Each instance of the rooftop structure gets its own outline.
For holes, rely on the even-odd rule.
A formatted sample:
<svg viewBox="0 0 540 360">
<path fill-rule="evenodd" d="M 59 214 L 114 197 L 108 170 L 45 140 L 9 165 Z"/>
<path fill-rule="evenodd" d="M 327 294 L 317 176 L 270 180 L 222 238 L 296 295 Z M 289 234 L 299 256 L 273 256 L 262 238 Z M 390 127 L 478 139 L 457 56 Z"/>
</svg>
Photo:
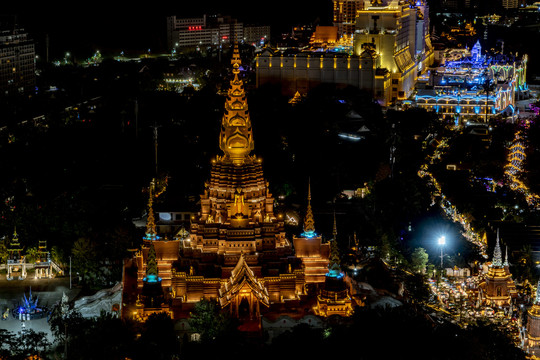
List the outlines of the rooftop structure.
<svg viewBox="0 0 540 360">
<path fill-rule="evenodd" d="M 297 92 L 304 93 L 321 83 L 331 83 L 341 86 L 351 85 L 369 91 L 381 104 L 386 106 L 393 102 L 406 99 L 412 95 L 419 72 L 423 72 L 433 61 L 433 51 L 429 37 L 429 26 L 428 9 L 424 2 L 419 1 L 413 5 L 405 1 L 394 1 L 365 2 L 363 7 L 356 10 L 354 34 L 341 34 L 338 26 L 333 33 L 340 35 L 335 42 L 329 29 L 320 29 L 319 33 L 315 32 L 310 50 L 287 50 L 266 49 L 256 57 L 257 86 L 267 83 L 277 82 L 281 83 L 283 92 L 290 97 Z"/>
<path fill-rule="evenodd" d="M 527 55 L 520 57 L 513 55 L 504 55 L 490 56 L 486 54 L 482 55 L 481 45 L 478 40 L 471 50 L 463 49 L 450 50 L 446 52 L 442 65 L 430 71 L 430 75 L 422 87 L 418 91 L 415 98 L 417 106 L 437 112 L 445 119 L 454 120 L 458 123 L 476 118 L 486 121 L 492 116 L 504 113 L 510 116 L 515 116 L 515 101 L 528 96 L 528 87 L 526 81 Z"/>
</svg>

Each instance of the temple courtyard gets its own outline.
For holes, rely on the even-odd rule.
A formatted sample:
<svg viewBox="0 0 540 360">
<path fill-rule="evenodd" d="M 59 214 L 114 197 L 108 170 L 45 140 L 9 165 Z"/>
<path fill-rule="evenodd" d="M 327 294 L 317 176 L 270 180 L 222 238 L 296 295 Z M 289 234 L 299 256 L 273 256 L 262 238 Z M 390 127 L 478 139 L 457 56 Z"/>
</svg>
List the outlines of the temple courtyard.
<svg viewBox="0 0 540 360">
<path fill-rule="evenodd" d="M 74 287 L 70 288 L 70 282 L 69 277 L 57 277 L 50 279 L 39 279 L 28 278 L 24 280 L 6 280 L 5 273 L 0 276 L 0 308 L 2 315 L 9 308 L 9 315 L 7 320 L 0 320 L 0 329 L 4 329 L 14 333 L 19 332 L 22 328 L 22 321 L 12 316 L 11 310 L 23 302 L 23 295 L 28 297 L 31 288 L 33 298 L 37 298 L 39 307 L 46 307 L 50 310 L 54 304 L 61 300 L 64 292 L 71 302 L 79 293 L 81 289 Z M 47 333 L 49 341 L 53 341 L 49 325 L 46 316 L 40 319 L 34 319 L 24 322 L 25 329 L 32 329 L 37 332 L 41 331 Z"/>
</svg>

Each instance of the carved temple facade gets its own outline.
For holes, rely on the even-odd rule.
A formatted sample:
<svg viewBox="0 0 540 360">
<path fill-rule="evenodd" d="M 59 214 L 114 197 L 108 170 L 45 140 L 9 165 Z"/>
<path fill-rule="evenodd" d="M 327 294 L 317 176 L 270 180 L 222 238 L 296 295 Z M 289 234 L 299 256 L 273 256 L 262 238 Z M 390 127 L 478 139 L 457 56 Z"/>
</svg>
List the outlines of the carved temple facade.
<svg viewBox="0 0 540 360">
<path fill-rule="evenodd" d="M 509 271 L 508 258 L 508 254 L 506 253 L 505 261 L 503 263 L 499 240 L 499 236 L 497 232 L 497 237 L 492 264 L 489 269 L 483 280 L 479 286 L 479 291 L 480 299 L 482 303 L 489 306 L 504 307 L 510 306 L 513 298 L 517 297 L 517 291 L 511 274 Z"/>
<path fill-rule="evenodd" d="M 193 304 L 203 299 L 214 299 L 226 310 L 239 317 L 254 319 L 272 304 L 285 304 L 299 300 L 306 292 L 306 283 L 323 283 L 328 264 L 329 249 L 328 244 L 323 244 L 320 236 L 304 236 L 294 239 L 296 254 L 292 243 L 286 236 L 282 216 L 274 213 L 274 200 L 263 172 L 261 159 L 251 154 L 254 146 L 251 124 L 243 82 L 239 75 L 240 58 L 236 45 L 232 60 L 232 78 L 224 107 L 219 142 L 223 155 L 218 156 L 211 161 L 210 179 L 204 184 L 204 191 L 200 198 L 200 212 L 192 219 L 190 233 L 172 240 L 164 240 L 157 234 L 152 205 L 155 195 L 154 182 L 149 188 L 150 197 L 146 234 L 142 248 L 126 264 L 125 269 L 136 268 L 136 288 L 138 293 L 136 314 L 142 318 L 155 311 L 169 311 L 174 315 L 174 308 L 180 308 L 185 304 Z M 158 306 L 148 298 L 162 296 L 154 291 L 156 283 L 160 284 L 163 291 L 163 304 Z M 149 286 L 148 279 L 153 279 L 153 286 Z"/>
</svg>

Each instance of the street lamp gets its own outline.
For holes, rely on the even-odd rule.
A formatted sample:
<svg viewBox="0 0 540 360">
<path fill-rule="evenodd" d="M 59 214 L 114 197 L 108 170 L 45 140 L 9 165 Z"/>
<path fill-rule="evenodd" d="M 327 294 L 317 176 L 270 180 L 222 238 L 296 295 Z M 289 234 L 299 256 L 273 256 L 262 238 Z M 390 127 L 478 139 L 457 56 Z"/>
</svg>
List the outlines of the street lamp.
<svg viewBox="0 0 540 360">
<path fill-rule="evenodd" d="M 441 249 L 441 256 L 440 254 L 441 262 L 441 270 L 443 267 L 443 248 L 446 242 L 446 239 L 444 235 L 443 235 L 438 238 L 438 244 L 440 245 Z"/>
</svg>

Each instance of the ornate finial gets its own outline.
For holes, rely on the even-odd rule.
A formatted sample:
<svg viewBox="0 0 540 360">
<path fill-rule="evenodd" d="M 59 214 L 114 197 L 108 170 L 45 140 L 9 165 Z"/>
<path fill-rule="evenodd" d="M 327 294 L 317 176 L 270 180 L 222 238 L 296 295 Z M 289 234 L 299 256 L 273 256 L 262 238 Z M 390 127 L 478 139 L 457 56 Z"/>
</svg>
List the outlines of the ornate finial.
<svg viewBox="0 0 540 360">
<path fill-rule="evenodd" d="M 146 234 L 145 238 L 151 240 L 156 240 L 157 237 L 155 221 L 153 209 L 153 199 L 154 195 L 153 195 L 155 184 L 155 179 L 152 179 L 152 180 L 148 189 L 149 189 L 148 212 L 146 228 Z"/>
<path fill-rule="evenodd" d="M 499 241 L 499 229 L 497 229 L 497 235 L 496 244 L 495 246 L 493 258 L 492 265 L 496 267 L 502 267 L 502 258 L 500 246 Z"/>
<path fill-rule="evenodd" d="M 336 240 L 337 238 L 337 227 L 336 214 L 335 209 L 334 207 L 333 216 L 333 230 L 332 235 L 333 233 L 333 239 Z"/>
<path fill-rule="evenodd" d="M 508 267 L 509 266 L 508 259 L 508 248 L 506 245 L 505 254 L 505 259 L 503 265 L 504 267 Z"/>
<path fill-rule="evenodd" d="M 329 269 L 328 275 L 337 277 L 338 276 L 339 276 L 341 271 L 340 264 L 339 250 L 338 245 L 336 240 L 334 240 L 330 242 L 330 254 L 328 267 Z"/>
<path fill-rule="evenodd" d="M 304 219 L 304 224 L 303 229 L 304 231 L 303 236 L 308 237 L 312 237 L 316 235 L 315 233 L 314 220 L 311 205 L 311 197 L 310 180 L 308 180 L 308 200 L 305 218 Z"/>
<path fill-rule="evenodd" d="M 231 160 L 234 164 L 239 165 L 243 164 L 254 147 L 251 123 L 243 82 L 239 76 L 240 71 L 239 69 L 241 62 L 237 43 L 235 43 L 231 62 L 233 69 L 233 78 L 230 82 L 230 86 L 225 104 L 225 110 L 223 115 L 219 143 L 221 150 L 225 153 L 225 157 Z"/>
<path fill-rule="evenodd" d="M 157 265 L 156 254 L 154 245 L 153 241 L 152 243 L 151 241 L 147 259 L 147 263 L 146 274 L 148 281 L 152 281 L 152 279 L 157 279 L 158 273 L 158 269 Z"/>
</svg>

